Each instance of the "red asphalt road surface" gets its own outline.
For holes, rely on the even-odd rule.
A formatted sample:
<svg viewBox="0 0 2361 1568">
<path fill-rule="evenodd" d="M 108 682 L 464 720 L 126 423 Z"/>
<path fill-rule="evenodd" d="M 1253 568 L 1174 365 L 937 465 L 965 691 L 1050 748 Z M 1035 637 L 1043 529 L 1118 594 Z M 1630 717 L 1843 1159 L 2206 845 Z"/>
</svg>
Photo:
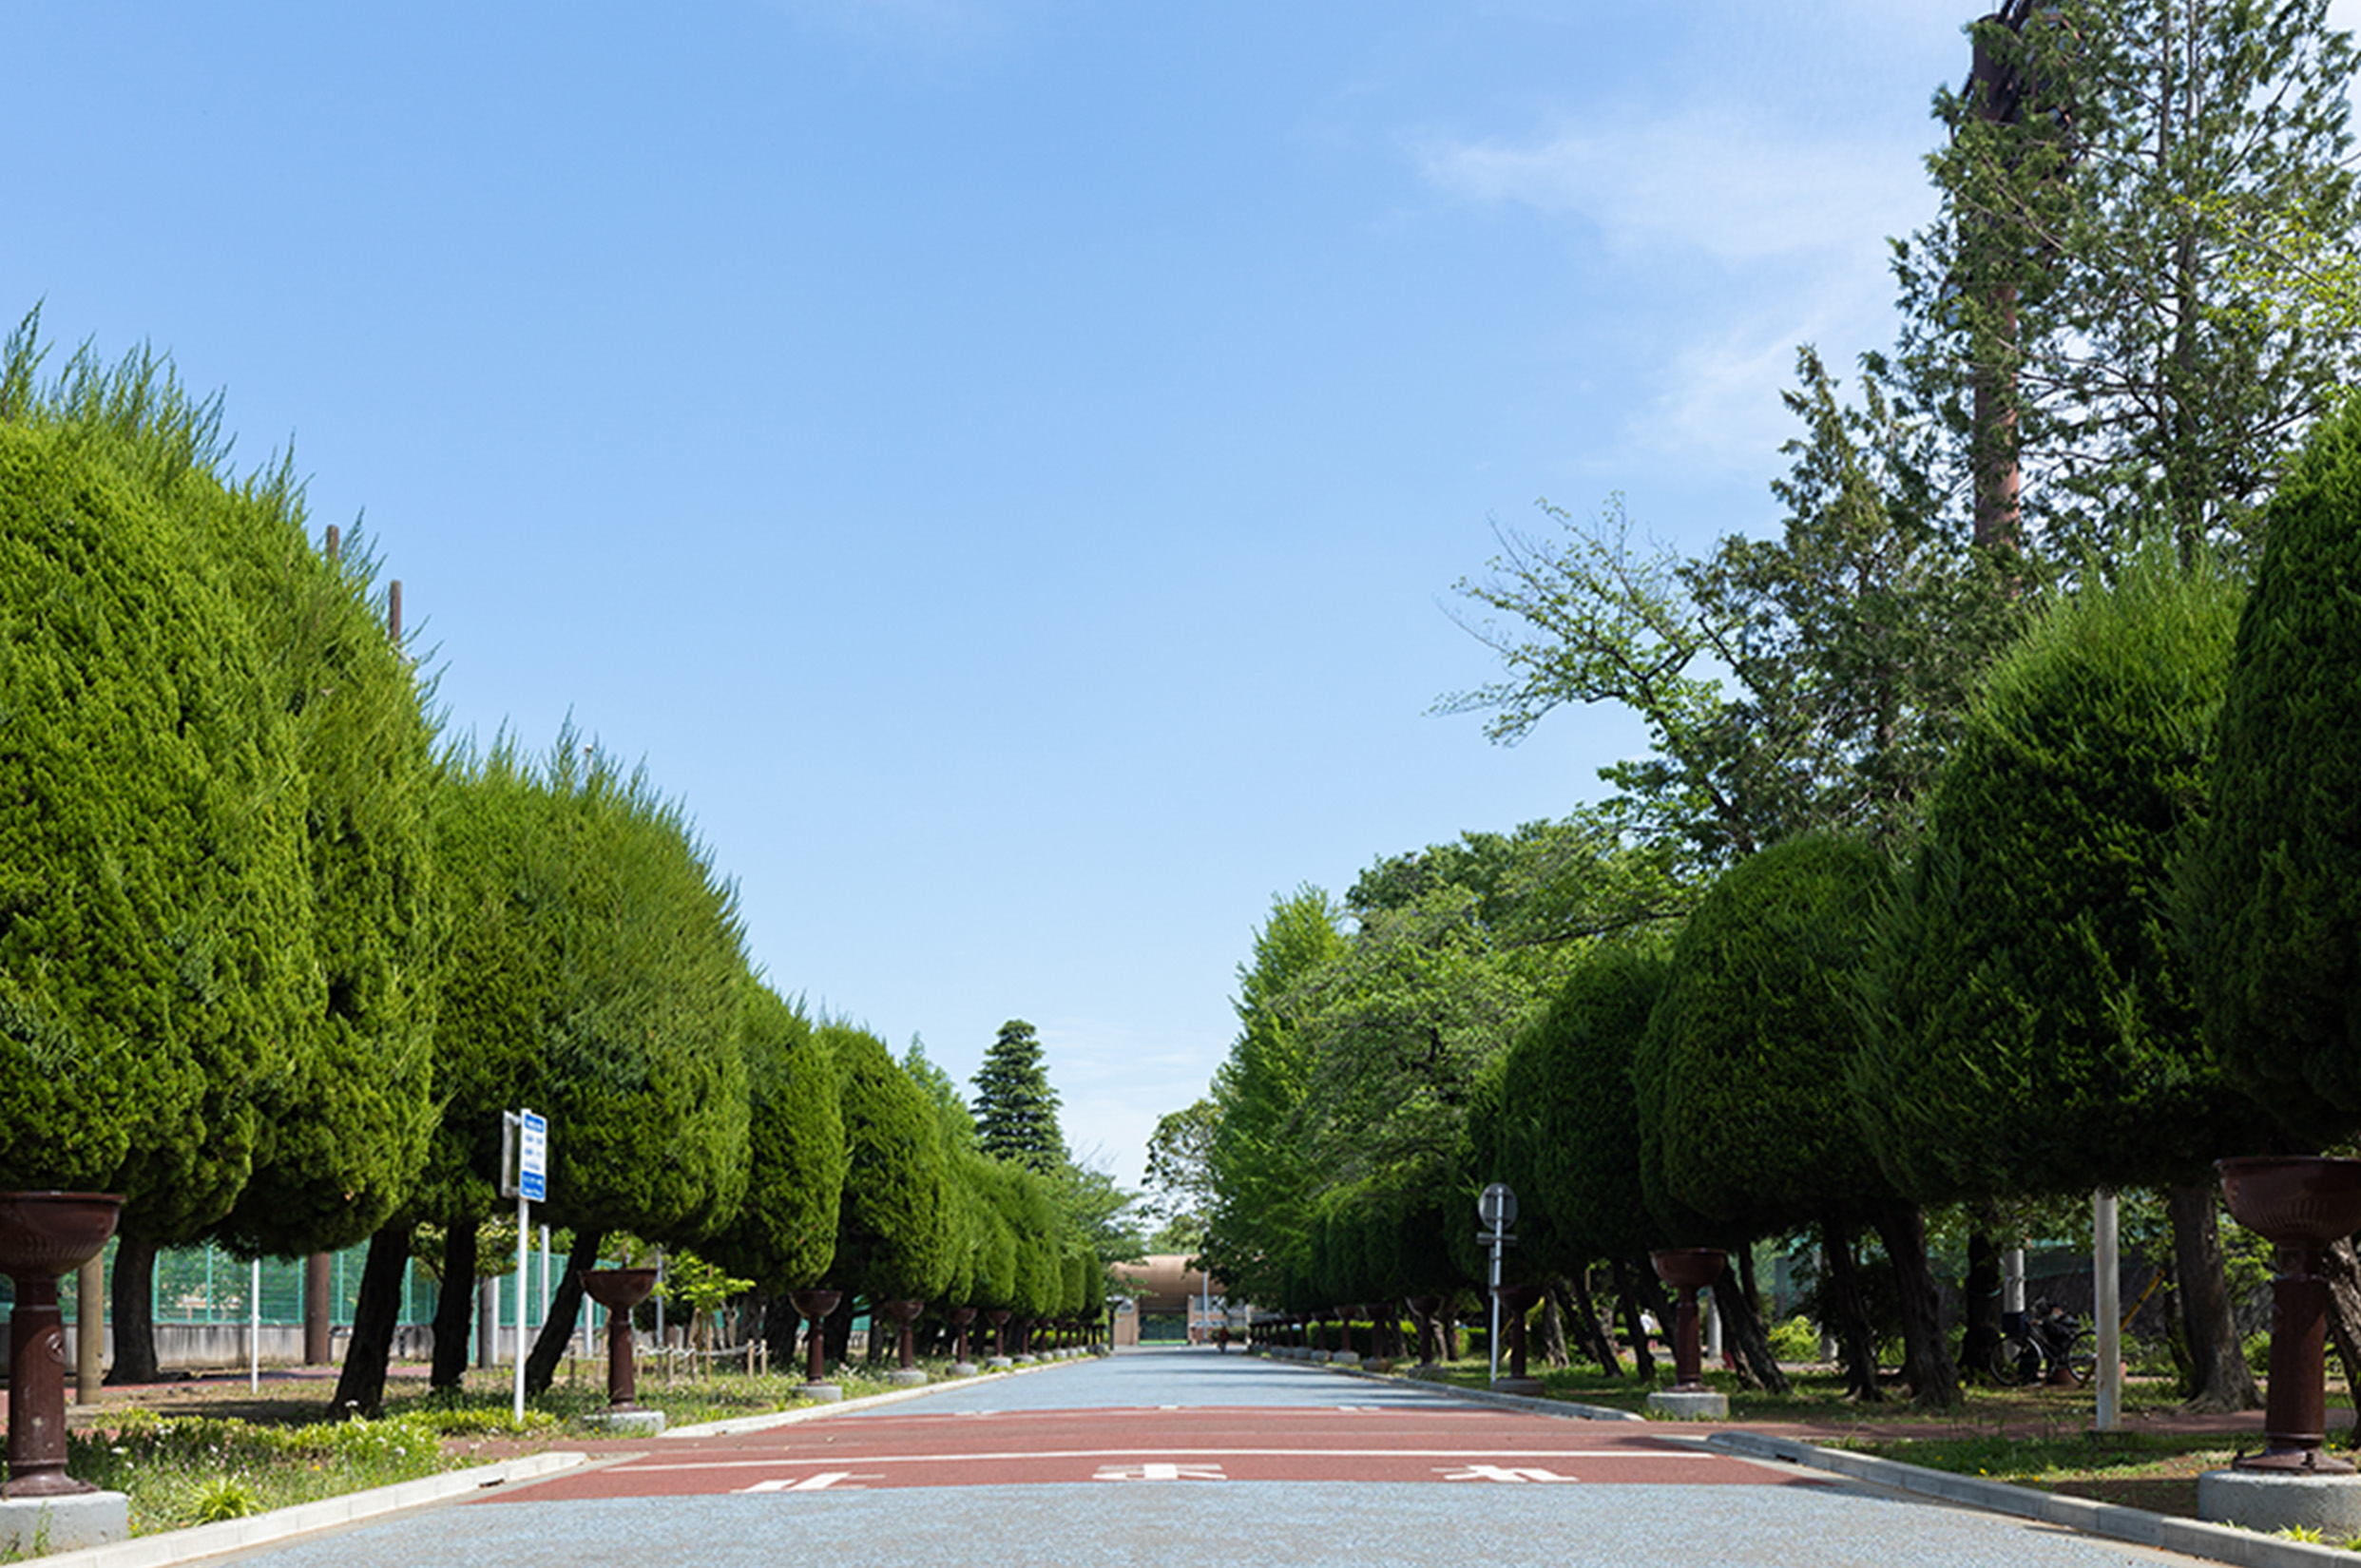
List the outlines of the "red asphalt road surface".
<svg viewBox="0 0 2361 1568">
<path fill-rule="evenodd" d="M 663 1441 L 643 1455 L 519 1489 L 504 1501 L 668 1497 L 769 1492 L 1123 1482 L 1315 1481 L 1497 1484 L 1608 1483 L 1816 1485 L 1825 1483 L 1652 1434 L 1633 1424 L 1588 1422 L 1465 1407 L 1415 1410 L 1341 1406 L 1321 1408 L 1223 1407 L 1119 1408 L 895 1416 L 816 1421 L 725 1437 Z"/>
</svg>

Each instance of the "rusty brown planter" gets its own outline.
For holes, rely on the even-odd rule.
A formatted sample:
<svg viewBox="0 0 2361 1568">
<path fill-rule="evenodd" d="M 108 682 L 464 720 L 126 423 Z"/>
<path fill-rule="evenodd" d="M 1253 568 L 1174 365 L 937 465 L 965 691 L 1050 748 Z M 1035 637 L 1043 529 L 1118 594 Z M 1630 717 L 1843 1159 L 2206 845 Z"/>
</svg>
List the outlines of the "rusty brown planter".
<svg viewBox="0 0 2361 1568">
<path fill-rule="evenodd" d="M 1008 1364 L 1010 1360 L 1008 1346 L 1008 1324 L 1012 1314 L 1011 1310 L 995 1308 L 988 1310 L 983 1314 L 994 1329 L 994 1350 L 992 1360 L 1003 1365 Z"/>
<path fill-rule="evenodd" d="M 7 1482 L 0 1494 L 11 1499 L 77 1495 L 97 1489 L 66 1474 L 64 1340 L 57 1280 L 99 1254 L 115 1228 L 123 1199 L 120 1195 L 35 1191 L 0 1194 L 0 1270 L 14 1282 L 15 1299 L 11 1316 Z"/>
<path fill-rule="evenodd" d="M 607 1349 L 607 1383 L 610 1410 L 639 1409 L 636 1400 L 636 1355 L 631 1318 L 633 1310 L 653 1291 L 658 1272 L 651 1268 L 585 1271 L 583 1275 L 585 1292 L 608 1310 Z"/>
<path fill-rule="evenodd" d="M 821 1289 L 808 1289 L 789 1291 L 790 1304 L 808 1321 L 807 1341 L 807 1385 L 817 1386 L 825 1383 L 823 1321 L 838 1308 L 842 1299 L 842 1291 Z"/>
<path fill-rule="evenodd" d="M 1718 1249 L 1680 1249 L 1655 1252 L 1650 1256 L 1660 1280 L 1678 1291 L 1673 1346 L 1676 1373 L 1675 1392 L 1704 1391 L 1701 1374 L 1701 1342 L 1698 1291 L 1713 1284 L 1723 1271 L 1727 1253 Z"/>
<path fill-rule="evenodd" d="M 953 1354 L 955 1367 L 969 1371 L 974 1370 L 969 1361 L 969 1329 L 978 1315 L 978 1309 L 972 1306 L 963 1306 L 950 1310 L 948 1315 L 954 1331 Z"/>
<path fill-rule="evenodd" d="M 913 1336 L 914 1320 L 924 1310 L 924 1301 L 904 1299 L 884 1302 L 879 1305 L 883 1313 L 897 1323 L 897 1369 L 904 1371 L 915 1370 Z"/>
<path fill-rule="evenodd" d="M 2235 1219 L 2275 1244 L 2278 1273 L 2274 1282 L 2275 1311 L 2270 1351 L 2264 1452 L 2236 1459 L 2235 1468 L 2311 1474 L 2351 1474 L 2355 1466 L 2326 1452 L 2325 1341 L 2329 1287 L 2319 1269 L 2325 1245 L 2361 1229 L 2361 1160 L 2309 1157 L 2262 1157 L 2218 1161 L 2226 1201 Z"/>
</svg>

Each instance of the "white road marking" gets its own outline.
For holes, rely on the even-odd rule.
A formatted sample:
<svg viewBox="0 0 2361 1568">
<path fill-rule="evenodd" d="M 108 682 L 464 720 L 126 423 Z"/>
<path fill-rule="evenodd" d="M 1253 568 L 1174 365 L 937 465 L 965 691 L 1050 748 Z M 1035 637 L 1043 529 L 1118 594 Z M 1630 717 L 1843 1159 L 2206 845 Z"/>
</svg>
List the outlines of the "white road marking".
<svg viewBox="0 0 2361 1568">
<path fill-rule="evenodd" d="M 828 1490 L 846 1481 L 864 1482 L 884 1479 L 879 1476 L 854 1476 L 852 1472 L 825 1471 L 796 1481 L 777 1479 L 758 1482 L 741 1490 L 741 1494 L 754 1494 L 777 1492 L 811 1492 Z M 843 1489 L 864 1489 L 856 1484 Z"/>
<path fill-rule="evenodd" d="M 1564 1476 L 1540 1466 L 1507 1467 L 1490 1464 L 1472 1464 L 1456 1470 L 1437 1466 L 1437 1472 L 1448 1482 L 1466 1482 L 1476 1481 L 1509 1483 L 1541 1482 L 1573 1483 L 1580 1478 Z"/>
<path fill-rule="evenodd" d="M 1132 1465 L 1102 1465 L 1093 1479 L 1104 1482 L 1224 1481 L 1228 1479 L 1219 1464 L 1181 1464 L 1166 1463 L 1145 1463 Z"/>
<path fill-rule="evenodd" d="M 1727 1455 L 1694 1449 L 1646 1448 L 1594 1450 L 1553 1450 L 1508 1448 L 1375 1448 L 1238 1447 L 1169 1448 L 1161 1445 L 1064 1450 L 1053 1449 L 991 1452 L 861 1455 L 859 1463 L 956 1463 L 1080 1459 L 1117 1462 L 1151 1455 L 1218 1461 L 1224 1458 L 1430 1459 L 1473 1463 L 1487 1460 L 1573 1461 L 1717 1461 L 1744 1463 Z M 809 1464 L 841 1463 L 844 1455 L 804 1458 L 778 1456 L 759 1459 L 627 1463 L 617 1468 L 631 1474 L 751 1468 L 776 1469 Z"/>
</svg>

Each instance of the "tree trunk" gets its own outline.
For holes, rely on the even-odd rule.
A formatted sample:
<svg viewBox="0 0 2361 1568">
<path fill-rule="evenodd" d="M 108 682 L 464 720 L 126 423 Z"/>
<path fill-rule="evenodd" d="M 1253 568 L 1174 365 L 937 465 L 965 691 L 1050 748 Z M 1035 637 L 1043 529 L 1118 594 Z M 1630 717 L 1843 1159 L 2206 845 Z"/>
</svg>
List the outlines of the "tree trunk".
<svg viewBox="0 0 2361 1568">
<path fill-rule="evenodd" d="M 1554 1279 L 1545 1284 L 1542 1333 L 1544 1356 L 1551 1367 L 1564 1367 L 1570 1365 L 1560 1303 L 1564 1291 L 1563 1283 Z"/>
<path fill-rule="evenodd" d="M 155 1383 L 162 1375 L 155 1346 L 153 1310 L 153 1277 L 157 1249 L 153 1243 L 125 1234 L 118 1242 L 110 1291 L 114 1351 L 112 1363 L 103 1382 L 110 1386 Z"/>
<path fill-rule="evenodd" d="M 1610 1376 L 1622 1377 L 1622 1368 L 1611 1337 L 1603 1329 L 1588 1284 L 1589 1268 L 1585 1266 L 1574 1272 L 1571 1281 L 1576 1319 L 1580 1326 L 1579 1336 L 1586 1352 L 1596 1359 L 1602 1369 Z"/>
<path fill-rule="evenodd" d="M 1967 1320 L 1958 1362 L 1964 1372 L 1989 1367 L 2001 1338 L 2001 1304 L 2003 1285 L 2000 1251 L 1992 1239 L 1985 1214 L 1979 1214 L 1968 1238 L 1968 1266 L 1965 1288 Z"/>
<path fill-rule="evenodd" d="M 835 1310 L 821 1322 L 824 1348 L 824 1361 L 841 1367 L 848 1363 L 850 1354 L 850 1338 L 855 1305 L 854 1291 L 845 1291 Z"/>
<path fill-rule="evenodd" d="M 1892 1262 L 1901 1307 L 1905 1348 L 1904 1378 L 1912 1389 L 1913 1403 L 1921 1406 L 1950 1407 L 1961 1402 L 1957 1371 L 1941 1329 L 1939 1291 L 1927 1257 L 1923 1215 L 1914 1205 L 1897 1201 L 1880 1207 L 1877 1228 Z"/>
<path fill-rule="evenodd" d="M 1626 1343 L 1632 1348 L 1636 1375 L 1643 1383 L 1653 1382 L 1655 1373 L 1655 1360 L 1641 1315 L 1641 1294 L 1633 1265 L 1621 1258 L 1612 1261 L 1611 1269 L 1623 1322 Z"/>
<path fill-rule="evenodd" d="M 1833 1214 L 1822 1220 L 1822 1252 L 1826 1273 L 1825 1308 L 1839 1343 L 1850 1396 L 1863 1403 L 1879 1403 L 1883 1397 L 1877 1380 L 1876 1333 L 1861 1295 L 1850 1228 Z"/>
<path fill-rule="evenodd" d="M 564 1357 L 576 1329 L 585 1290 L 584 1273 L 596 1265 L 605 1234 L 595 1230 L 578 1230 L 565 1273 L 552 1299 L 526 1366 L 526 1392 L 535 1396 L 550 1388 L 557 1367 Z"/>
<path fill-rule="evenodd" d="M 2245 1359 L 2232 1315 L 2217 1212 L 2217 1188 L 2208 1184 L 2167 1188 L 2166 1197 L 2173 1233 L 2175 1280 L 2178 1290 L 2181 1332 L 2188 1358 L 2188 1409 L 2216 1412 L 2259 1408 L 2264 1401 Z"/>
<path fill-rule="evenodd" d="M 430 1386 L 437 1389 L 461 1387 L 468 1366 L 470 1343 L 476 1303 L 477 1219 L 471 1217 L 448 1221 L 433 1332 Z"/>
<path fill-rule="evenodd" d="M 1771 1348 L 1759 1307 L 1752 1255 L 1751 1242 L 1735 1250 L 1740 1288 L 1717 1300 L 1722 1310 L 1725 1344 L 1737 1362 L 1737 1374 L 1744 1386 L 1781 1395 L 1791 1392 L 1791 1385 Z M 1656 1284 L 1652 1271 L 1646 1276 L 1649 1284 Z"/>
<path fill-rule="evenodd" d="M 358 1291 L 353 1328 L 330 1412 L 333 1420 L 360 1415 L 374 1418 L 381 1413 L 386 1377 L 403 1304 L 403 1285 L 411 1253 L 412 1225 L 389 1225 L 372 1236 Z"/>
</svg>

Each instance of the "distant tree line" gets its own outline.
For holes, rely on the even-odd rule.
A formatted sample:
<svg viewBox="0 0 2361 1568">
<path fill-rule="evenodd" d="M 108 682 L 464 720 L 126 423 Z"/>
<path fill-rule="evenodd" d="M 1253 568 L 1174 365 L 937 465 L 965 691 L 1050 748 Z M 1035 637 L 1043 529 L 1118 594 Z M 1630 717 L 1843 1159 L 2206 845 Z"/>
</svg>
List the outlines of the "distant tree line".
<svg viewBox="0 0 2361 1568">
<path fill-rule="evenodd" d="M 1278 899 L 1239 973 L 1239 1034 L 1205 1101 L 1165 1119 L 1151 1167 L 1166 1200 L 1201 1218 L 1208 1260 L 1244 1294 L 1299 1311 L 1467 1292 L 1481 1274 L 1473 1195 L 1498 1179 L 1526 1195 L 1517 1260 L 1605 1366 L 1621 1365 L 1588 1291 L 1603 1279 L 1643 1363 L 1651 1246 L 1729 1245 L 1738 1277 L 1721 1296 L 1742 1375 L 1776 1387 L 1751 1244 L 1810 1244 L 1818 1310 L 1860 1398 L 1879 1397 L 1877 1342 L 1895 1332 L 1914 1397 L 1943 1405 L 1996 1333 L 1997 1242 L 2069 1194 L 2153 1188 L 2167 1222 L 2183 1385 L 2199 1405 L 2257 1403 L 2231 1322 L 2211 1160 L 2334 1144 L 2361 1130 L 2361 967 L 2350 769 L 2361 682 L 2351 608 L 2361 532 L 2361 328 L 2349 262 L 2360 206 L 2346 152 L 2352 50 L 2324 5 L 2071 0 L 2006 8 L 1970 26 L 1979 68 L 1964 89 L 1938 95 L 1937 220 L 1895 248 L 1905 330 L 1891 354 L 1864 355 L 1853 399 L 1812 348 L 1799 349 L 1780 526 L 1689 556 L 1646 542 L 1618 502 L 1541 540 L 1505 530 L 1489 575 L 1461 583 L 1468 628 L 1500 655 L 1500 680 L 1444 701 L 1513 742 L 1561 706 L 1614 703 L 1646 723 L 1647 751 L 1603 772 L 1609 797 L 1571 817 L 1380 860 L 1338 905 L 1314 888 Z M 1965 1242 L 1966 1355 L 1940 1334 L 1928 1215 Z"/>
<path fill-rule="evenodd" d="M 568 727 L 538 756 L 504 734 L 483 748 L 440 736 L 431 679 L 389 628 L 379 563 L 359 536 L 314 540 L 291 460 L 235 473 L 217 399 L 195 399 L 150 352 L 108 365 L 85 349 L 48 375 L 35 312 L 0 352 L 0 1187 L 123 1193 L 113 1298 L 116 1382 L 156 1376 L 149 1289 L 157 1249 L 212 1239 L 247 1257 L 370 1246 L 337 1409 L 378 1406 L 406 1265 L 426 1257 L 442 1279 L 434 1380 L 462 1373 L 482 1228 L 506 1210 L 497 1191 L 503 1112 L 528 1105 L 551 1119 L 549 1197 L 538 1214 L 571 1238 L 571 1266 L 528 1366 L 532 1387 L 547 1387 L 577 1319 L 584 1271 L 616 1239 L 695 1252 L 772 1305 L 801 1287 L 842 1291 L 837 1351 L 855 1313 L 889 1299 L 1007 1310 L 1022 1325 L 1080 1325 L 1103 1311 L 1106 1265 L 1138 1252 L 1126 1195 L 1065 1150 L 1031 1025 L 1008 1023 L 979 1081 L 975 1113 L 915 1044 L 904 1061 L 850 1020 L 812 1017 L 750 964 L 735 894 L 680 804 Z M 793 1312 L 758 1314 L 792 1335 Z"/>
</svg>

